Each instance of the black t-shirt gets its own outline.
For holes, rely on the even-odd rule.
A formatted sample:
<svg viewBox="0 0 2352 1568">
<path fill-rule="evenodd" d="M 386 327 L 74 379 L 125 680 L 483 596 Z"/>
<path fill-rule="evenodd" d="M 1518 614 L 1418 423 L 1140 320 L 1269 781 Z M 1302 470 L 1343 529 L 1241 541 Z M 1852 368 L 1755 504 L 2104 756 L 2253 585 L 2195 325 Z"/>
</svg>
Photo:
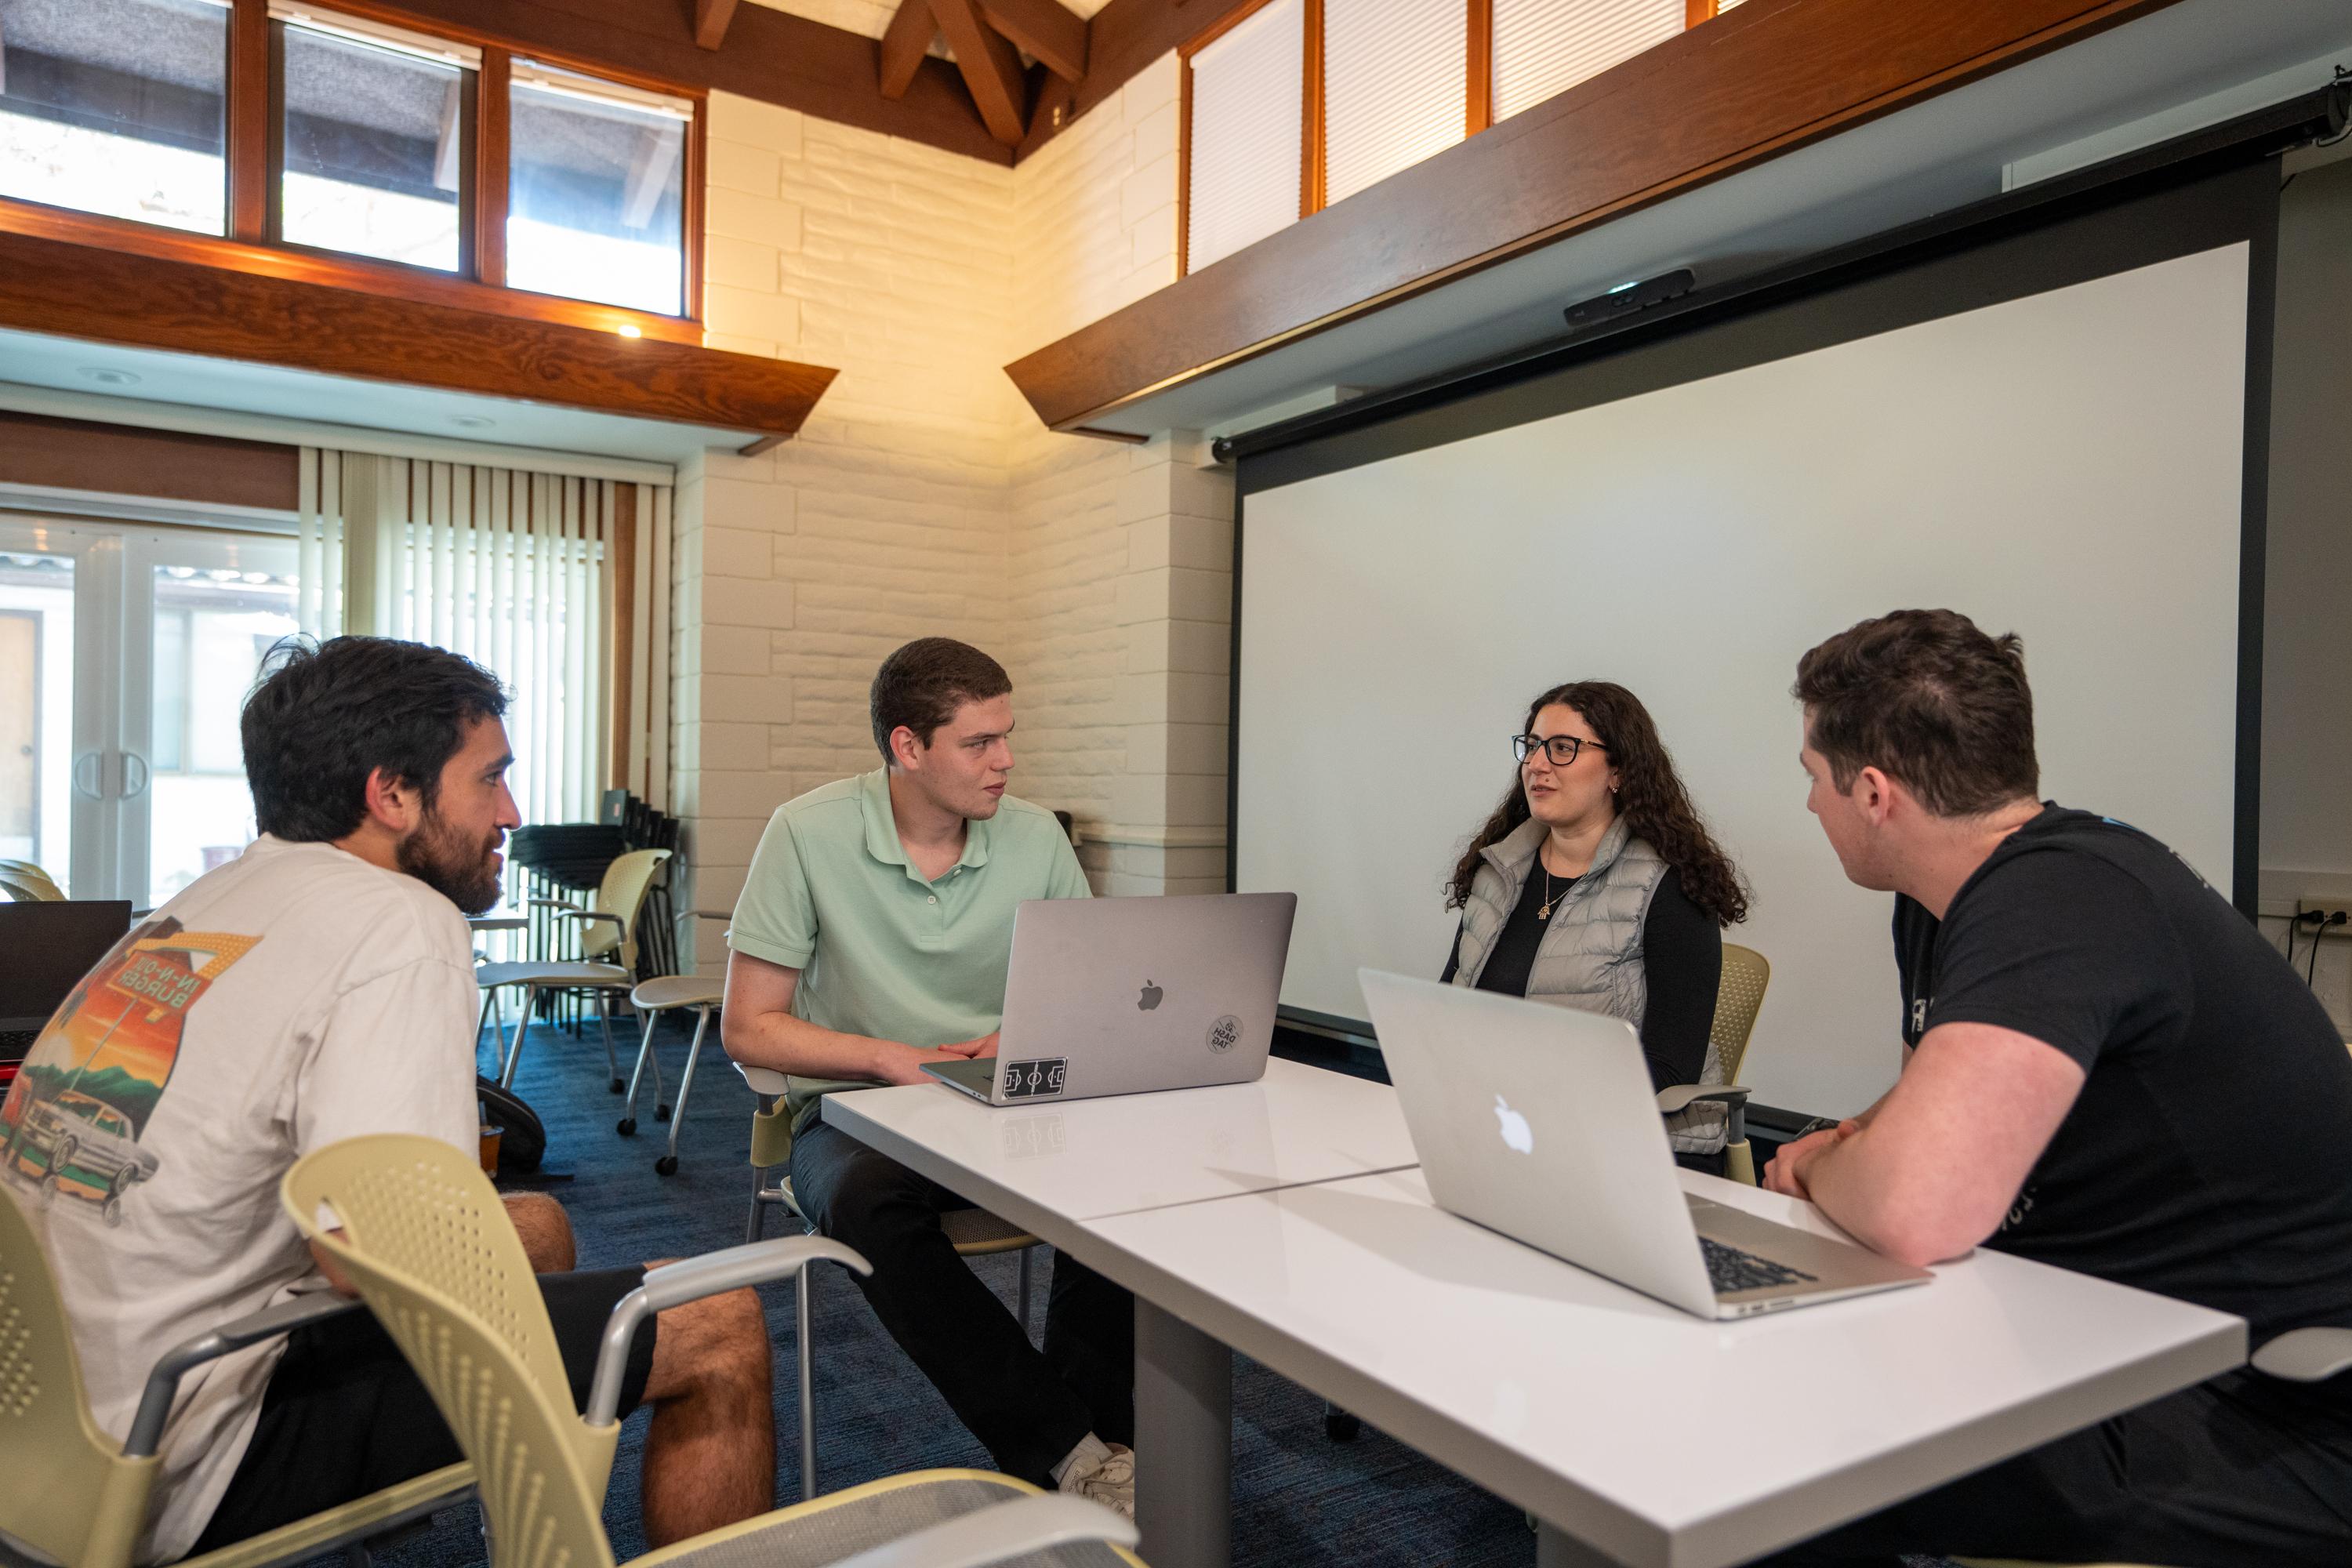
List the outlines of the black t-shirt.
<svg viewBox="0 0 2352 1568">
<path fill-rule="evenodd" d="M 1646 1006 L 1640 1036 L 1655 1088 L 1699 1082 L 1720 984 L 1721 938 L 1719 927 L 1684 892 L 1677 869 L 1668 868 L 1654 896 L 1643 929 Z M 1547 924 L 1539 916 L 1547 884 L 1539 868 L 1532 868 L 1517 904 L 1491 948 L 1475 983 L 1477 988 L 1523 997 Z M 1565 897 L 1576 879 L 1551 878 L 1549 889 L 1555 900 Z M 1459 935 L 1441 977 L 1450 982 L 1456 971 Z"/>
<path fill-rule="evenodd" d="M 2124 824 L 2053 805 L 2003 842 L 1959 889 L 1940 922 L 1908 897 L 1897 897 L 1894 926 L 1907 1045 L 1942 1023 L 1974 1022 L 2016 1030 L 2060 1050 L 2085 1070 L 2087 1081 L 1988 1247 L 2238 1314 L 2253 1323 L 2256 1342 L 2306 1324 L 2352 1325 L 2352 1059 L 2320 1005 L 2273 945 L 2167 847 Z"/>
</svg>

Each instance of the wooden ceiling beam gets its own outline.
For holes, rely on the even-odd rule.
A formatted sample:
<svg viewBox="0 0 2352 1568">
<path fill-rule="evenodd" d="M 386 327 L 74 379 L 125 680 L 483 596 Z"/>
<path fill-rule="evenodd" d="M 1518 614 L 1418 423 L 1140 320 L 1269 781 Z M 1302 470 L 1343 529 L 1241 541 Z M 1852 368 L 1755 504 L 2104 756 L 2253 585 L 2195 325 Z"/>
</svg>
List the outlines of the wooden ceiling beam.
<svg viewBox="0 0 2352 1568">
<path fill-rule="evenodd" d="M 1087 23 L 1057 0 L 980 0 L 982 15 L 988 24 L 1067 83 L 1083 79 L 1087 67 L 1088 35 Z"/>
<path fill-rule="evenodd" d="M 834 370 L 646 336 L 631 340 L 600 328 L 496 313 L 419 298 L 398 298 L 205 261 L 171 259 L 83 242 L 0 231 L 0 328 L 295 369 L 320 374 L 748 433 L 771 445 L 795 433 L 835 374 Z M 242 256 L 254 248 L 205 239 L 199 244 L 231 264 L 243 258 L 282 268 L 303 258 Z"/>
<path fill-rule="evenodd" d="M 738 0 L 693 0 L 693 28 L 695 42 L 703 50 L 716 50 L 720 47 L 737 8 Z"/>
<path fill-rule="evenodd" d="M 1014 46 L 983 22 L 973 0 L 929 0 L 930 10 L 992 136 L 1008 147 L 1019 144 L 1025 135 L 1026 79 Z"/>
<path fill-rule="evenodd" d="M 884 98 L 895 100 L 903 97 L 911 84 L 939 27 L 928 0 L 902 0 L 879 45 L 880 93 Z"/>
</svg>

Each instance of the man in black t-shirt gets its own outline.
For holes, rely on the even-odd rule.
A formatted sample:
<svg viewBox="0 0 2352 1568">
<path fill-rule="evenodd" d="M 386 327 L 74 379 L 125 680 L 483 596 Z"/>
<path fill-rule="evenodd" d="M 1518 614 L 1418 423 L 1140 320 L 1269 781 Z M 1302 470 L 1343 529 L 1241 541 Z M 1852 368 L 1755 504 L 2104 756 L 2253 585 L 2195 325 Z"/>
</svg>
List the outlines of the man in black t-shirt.
<svg viewBox="0 0 2352 1568">
<path fill-rule="evenodd" d="M 2255 1346 L 2292 1328 L 2352 1325 L 2352 1059 L 2324 1011 L 2274 948 L 2168 848 L 2125 824 L 2038 800 L 2031 697 L 2017 637 L 1992 638 L 1953 611 L 1903 611 L 1856 626 L 1804 656 L 1794 692 L 1804 705 L 1809 802 L 1852 881 L 1893 893 L 1907 1061 L 1896 1087 L 1862 1116 L 1787 1146 L 1767 1170 L 1766 1186 L 1811 1201 L 1860 1240 L 1890 1256 L 1924 1265 L 1986 1246 L 2243 1316 Z M 2206 1564 L 2352 1563 L 2352 1373 L 2311 1386 L 2276 1383 L 2247 1371 L 2219 1377 L 1816 1539 L 1776 1562 L 1882 1562 L 1917 1553 Z"/>
</svg>

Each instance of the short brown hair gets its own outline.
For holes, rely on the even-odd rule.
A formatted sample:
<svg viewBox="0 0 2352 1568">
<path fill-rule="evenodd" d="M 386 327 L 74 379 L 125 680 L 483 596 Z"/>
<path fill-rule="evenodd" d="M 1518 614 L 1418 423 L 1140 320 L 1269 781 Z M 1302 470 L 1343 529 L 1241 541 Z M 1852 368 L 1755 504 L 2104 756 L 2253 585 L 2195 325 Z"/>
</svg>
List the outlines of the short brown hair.
<svg viewBox="0 0 2352 1568">
<path fill-rule="evenodd" d="M 892 761 L 888 738 L 903 725 L 928 749 L 938 728 L 950 720 L 962 703 L 996 698 L 1013 690 L 1009 675 L 995 659 L 965 643 L 944 637 L 924 637 L 900 647 L 885 659 L 871 686 L 869 706 L 875 742 L 887 762 Z"/>
<path fill-rule="evenodd" d="M 1995 638 L 1955 611 L 1910 609 L 1864 621 L 1818 645 L 1801 658 L 1793 693 L 1808 710 L 1808 742 L 1830 764 L 1836 786 L 1847 790 L 1863 766 L 1874 766 L 1900 781 L 1932 812 L 1942 816 L 1975 816 L 2038 791 L 2032 698 L 2020 638 L 2012 633 Z"/>
</svg>

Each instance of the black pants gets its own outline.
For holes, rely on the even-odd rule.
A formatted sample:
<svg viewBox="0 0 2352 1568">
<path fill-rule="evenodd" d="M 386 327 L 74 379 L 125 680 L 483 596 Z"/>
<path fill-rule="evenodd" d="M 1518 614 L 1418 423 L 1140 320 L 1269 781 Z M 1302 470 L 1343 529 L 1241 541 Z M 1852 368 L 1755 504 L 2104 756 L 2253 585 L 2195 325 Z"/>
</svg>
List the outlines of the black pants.
<svg viewBox="0 0 2352 1568">
<path fill-rule="evenodd" d="M 363 1309 L 293 1331 L 267 1385 L 257 1423 L 239 1466 L 191 1555 L 202 1554 L 459 1461 L 464 1456 L 424 1385 L 373 1314 Z M 606 1322 L 615 1303 L 644 1282 L 643 1267 L 538 1276 L 575 1405 L 584 1410 Z M 641 1403 L 652 1364 L 658 1319 L 647 1318 L 636 1330 L 624 1375 L 620 1410 L 625 1415 Z"/>
<path fill-rule="evenodd" d="M 1058 1251 L 1055 1257 L 1044 1352 L 1032 1345 L 1024 1327 L 957 1255 L 940 1227 L 940 1214 L 972 1205 L 821 1121 L 795 1135 L 790 1158 L 796 1199 L 822 1233 L 861 1252 L 874 1269 L 856 1282 L 881 1323 L 1006 1473 L 1052 1489 L 1051 1471 L 1090 1431 L 1107 1442 L 1132 1444 L 1133 1302 L 1131 1295 Z"/>
<path fill-rule="evenodd" d="M 1902 1554 L 2011 1557 L 2054 1563 L 2115 1561 L 2167 1564 L 2173 1568 L 2339 1568 L 2352 1561 L 2352 1374 L 2314 1387 L 2283 1384 L 2243 1371 L 2226 1375 L 2100 1424 L 1834 1531 L 1766 1561 L 1777 1568 L 1822 1563 L 1895 1563 Z"/>
</svg>

